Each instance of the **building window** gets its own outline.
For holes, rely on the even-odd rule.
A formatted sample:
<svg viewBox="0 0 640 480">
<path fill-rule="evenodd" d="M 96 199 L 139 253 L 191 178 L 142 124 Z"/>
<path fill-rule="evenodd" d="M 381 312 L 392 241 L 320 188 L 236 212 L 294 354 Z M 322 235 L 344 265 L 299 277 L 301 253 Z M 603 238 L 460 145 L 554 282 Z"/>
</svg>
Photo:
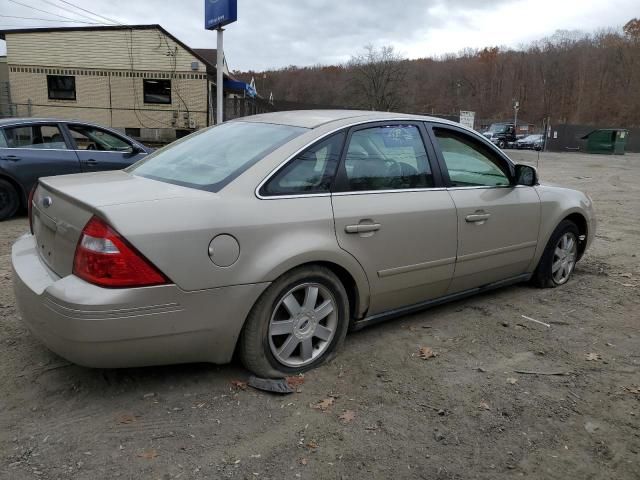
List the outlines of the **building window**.
<svg viewBox="0 0 640 480">
<path fill-rule="evenodd" d="M 141 129 L 139 128 L 125 128 L 125 134 L 130 137 L 137 138 L 137 139 L 141 138 Z"/>
<path fill-rule="evenodd" d="M 143 79 L 144 103 L 161 104 L 171 104 L 171 80 L 153 79 Z"/>
<path fill-rule="evenodd" d="M 76 100 L 76 91 L 75 78 L 74 76 L 52 75 L 47 75 L 48 95 L 48 99 L 63 100 Z"/>
</svg>

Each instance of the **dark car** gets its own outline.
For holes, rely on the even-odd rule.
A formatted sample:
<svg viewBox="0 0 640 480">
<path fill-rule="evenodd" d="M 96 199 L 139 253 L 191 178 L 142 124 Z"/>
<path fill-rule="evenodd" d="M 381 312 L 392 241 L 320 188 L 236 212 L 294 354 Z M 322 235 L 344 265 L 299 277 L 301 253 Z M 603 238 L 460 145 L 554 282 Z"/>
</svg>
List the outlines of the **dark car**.
<svg viewBox="0 0 640 480">
<path fill-rule="evenodd" d="M 532 134 L 520 139 L 515 142 L 515 148 L 520 149 L 525 149 L 542 150 L 544 143 L 544 139 L 542 134 Z"/>
<path fill-rule="evenodd" d="M 114 130 L 100 126 L 82 122 L 53 119 L 13 119 L 0 120 L 0 221 L 10 218 L 21 208 L 27 205 L 30 191 L 39 177 L 76 173 L 123 169 L 152 151 L 138 142 Z"/>
<path fill-rule="evenodd" d="M 512 146 L 515 141 L 517 140 L 515 126 L 513 123 L 504 122 L 502 123 L 495 123 L 491 124 L 488 130 L 482 133 L 484 136 L 497 146 L 502 149 Z"/>
</svg>

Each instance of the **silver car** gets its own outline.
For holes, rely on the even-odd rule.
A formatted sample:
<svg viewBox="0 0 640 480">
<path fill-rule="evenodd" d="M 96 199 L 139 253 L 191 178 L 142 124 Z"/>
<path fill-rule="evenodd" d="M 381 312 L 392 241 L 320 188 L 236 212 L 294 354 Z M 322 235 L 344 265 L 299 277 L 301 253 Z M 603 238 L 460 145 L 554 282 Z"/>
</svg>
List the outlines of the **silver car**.
<svg viewBox="0 0 640 480">
<path fill-rule="evenodd" d="M 78 364 L 94 367 L 124 367 L 189 362 L 227 363 L 236 351 L 248 369 L 265 378 L 309 370 L 334 356 L 348 331 L 496 287 L 528 281 L 545 288 L 567 283 L 576 264 L 594 238 L 595 222 L 591 199 L 579 191 L 539 184 L 534 167 L 516 164 L 481 135 L 450 121 L 420 116 L 362 111 L 302 111 L 256 115 L 203 130 L 152 154 L 126 170 L 43 178 L 31 196 L 31 232 L 18 239 L 12 250 L 15 292 L 24 323 L 53 351 Z"/>
</svg>

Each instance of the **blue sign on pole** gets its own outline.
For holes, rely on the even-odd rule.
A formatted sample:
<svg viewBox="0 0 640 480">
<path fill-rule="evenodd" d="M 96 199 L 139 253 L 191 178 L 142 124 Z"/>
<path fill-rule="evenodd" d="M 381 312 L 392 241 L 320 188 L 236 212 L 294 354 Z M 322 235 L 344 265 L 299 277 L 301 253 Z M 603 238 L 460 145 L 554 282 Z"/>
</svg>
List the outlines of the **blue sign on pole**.
<svg viewBox="0 0 640 480">
<path fill-rule="evenodd" d="M 237 21 L 237 0 L 205 0 L 205 29 L 214 30 L 231 23 Z"/>
</svg>

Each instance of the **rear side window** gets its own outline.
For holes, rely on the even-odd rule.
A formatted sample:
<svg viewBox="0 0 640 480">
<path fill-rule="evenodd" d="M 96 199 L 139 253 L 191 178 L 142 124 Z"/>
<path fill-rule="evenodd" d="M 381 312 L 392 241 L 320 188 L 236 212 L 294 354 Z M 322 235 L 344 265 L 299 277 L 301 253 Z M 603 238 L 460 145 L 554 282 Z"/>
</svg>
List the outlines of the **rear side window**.
<svg viewBox="0 0 640 480">
<path fill-rule="evenodd" d="M 12 148 L 49 149 L 66 149 L 67 147 L 62 133 L 57 125 L 34 125 L 32 126 L 10 127 L 4 129 L 6 139 L 7 147 Z"/>
<path fill-rule="evenodd" d="M 414 125 L 390 125 L 359 130 L 353 133 L 350 139 L 345 158 L 345 167 L 349 191 L 363 191 L 386 190 L 418 188 L 429 188 L 434 186 L 433 177 L 423 141 L 418 128 Z"/>
<path fill-rule="evenodd" d="M 263 186 L 260 192 L 264 196 L 287 195 L 319 193 L 328 193 L 336 171 L 345 135 L 344 133 L 338 133 L 316 144 L 300 154 L 274 175 L 267 184 Z"/>
<path fill-rule="evenodd" d="M 447 168 L 451 183 L 453 187 L 476 186 L 482 186 L 493 187 L 510 185 L 509 175 L 503 162 L 481 144 L 468 136 L 449 129 L 439 128 L 433 128 L 434 132 Z"/>
<path fill-rule="evenodd" d="M 126 170 L 136 175 L 183 186 L 214 192 L 218 191 L 259 160 L 279 147 L 308 130 L 305 128 L 266 123 L 234 121 L 199 131 L 173 143 L 168 146 L 153 153 Z"/>
<path fill-rule="evenodd" d="M 7 143 L 5 136 L 2 129 L 0 129 L 0 148 L 5 148 L 8 146 Z"/>
</svg>

